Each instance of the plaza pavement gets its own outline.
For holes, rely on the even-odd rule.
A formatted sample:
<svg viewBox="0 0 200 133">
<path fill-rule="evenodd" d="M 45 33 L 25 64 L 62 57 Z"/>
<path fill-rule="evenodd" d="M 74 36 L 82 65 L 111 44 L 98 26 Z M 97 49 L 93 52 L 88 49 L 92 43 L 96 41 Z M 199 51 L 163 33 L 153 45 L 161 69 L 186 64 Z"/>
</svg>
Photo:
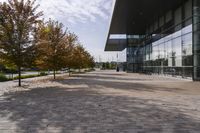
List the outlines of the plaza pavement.
<svg viewBox="0 0 200 133">
<path fill-rule="evenodd" d="M 114 71 L 98 71 L 85 74 L 75 75 L 72 78 L 65 75 L 60 76 L 58 80 L 53 81 L 50 77 L 43 77 L 25 80 L 23 80 L 23 88 L 16 87 L 17 82 L 15 81 L 0 83 L 0 133 L 200 133 L 200 83 L 187 80 L 183 80 L 171 78 L 152 76 L 137 74 L 117 73 Z"/>
</svg>

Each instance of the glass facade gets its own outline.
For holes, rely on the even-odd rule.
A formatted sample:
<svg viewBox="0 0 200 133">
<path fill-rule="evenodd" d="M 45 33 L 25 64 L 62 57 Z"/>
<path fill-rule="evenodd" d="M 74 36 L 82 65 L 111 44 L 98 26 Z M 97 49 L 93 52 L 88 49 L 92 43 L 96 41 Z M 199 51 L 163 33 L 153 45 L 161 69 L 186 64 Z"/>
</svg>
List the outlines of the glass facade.
<svg viewBox="0 0 200 133">
<path fill-rule="evenodd" d="M 142 71 L 146 73 L 156 73 L 161 74 L 178 76 L 187 77 L 192 77 L 193 68 L 192 39 L 192 25 L 190 25 L 183 28 L 183 29 L 176 32 L 151 43 L 144 46 L 140 48 L 142 50 L 143 56 L 143 62 Z"/>
<path fill-rule="evenodd" d="M 128 6 L 126 11 L 124 11 L 125 8 L 118 7 L 120 4 L 115 7 L 117 11 L 113 13 L 113 17 L 110 29 L 109 34 L 125 34 L 126 36 L 123 48 L 126 48 L 127 52 L 127 72 L 131 72 L 151 74 L 156 74 L 167 75 L 185 78 L 189 78 L 195 81 L 200 81 L 200 0 L 182 0 L 168 1 L 164 4 L 158 3 L 150 5 L 143 1 L 136 1 L 132 2 L 129 0 L 125 2 Z M 119 44 L 115 42 L 110 42 L 106 44 L 106 51 L 108 51 L 107 45 L 113 51 L 118 50 Z M 133 4 L 138 5 L 139 9 L 131 7 Z"/>
<path fill-rule="evenodd" d="M 137 43 L 133 41 L 133 38 L 128 38 L 127 57 L 128 71 L 133 72 L 137 72 L 152 73 L 176 76 L 186 78 L 193 78 L 196 76 L 195 78 L 200 78 L 200 17 L 200 0 L 189 0 L 182 5 L 176 9 L 168 12 L 153 22 L 153 26 L 150 25 L 145 36 L 140 37 L 141 42 L 138 41 Z M 196 1 L 196 7 L 198 6 L 198 9 L 192 6 Z M 192 13 L 192 9 L 195 15 L 196 12 L 196 18 Z"/>
<path fill-rule="evenodd" d="M 127 71 L 130 72 L 141 72 L 141 67 L 143 63 L 143 52 L 141 48 L 137 46 L 142 43 L 141 40 L 141 38 L 144 38 L 144 36 L 135 35 L 133 36 L 128 36 L 128 40 L 127 53 Z"/>
</svg>

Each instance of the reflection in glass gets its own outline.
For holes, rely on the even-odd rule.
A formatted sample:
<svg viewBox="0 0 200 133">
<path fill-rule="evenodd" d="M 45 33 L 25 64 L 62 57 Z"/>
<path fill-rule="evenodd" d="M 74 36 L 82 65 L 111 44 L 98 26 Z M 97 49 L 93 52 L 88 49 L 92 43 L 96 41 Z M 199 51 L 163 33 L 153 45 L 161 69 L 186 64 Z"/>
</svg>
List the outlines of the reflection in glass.
<svg viewBox="0 0 200 133">
<path fill-rule="evenodd" d="M 174 75 L 185 77 L 192 77 L 193 67 L 193 59 L 192 54 L 193 56 L 192 49 L 192 25 L 189 25 L 181 30 L 174 33 L 168 35 L 147 45 L 143 48 L 139 48 L 145 55 L 141 56 L 143 57 L 144 66 L 143 70 L 146 72 L 149 72 L 161 74 Z"/>
</svg>

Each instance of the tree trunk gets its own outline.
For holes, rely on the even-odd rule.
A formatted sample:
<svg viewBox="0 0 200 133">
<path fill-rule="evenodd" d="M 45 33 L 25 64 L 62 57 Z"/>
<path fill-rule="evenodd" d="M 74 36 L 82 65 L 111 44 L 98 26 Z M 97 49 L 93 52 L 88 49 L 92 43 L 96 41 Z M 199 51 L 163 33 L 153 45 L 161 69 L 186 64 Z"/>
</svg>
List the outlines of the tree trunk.
<svg viewBox="0 0 200 133">
<path fill-rule="evenodd" d="M 12 78 L 11 76 L 12 80 L 14 79 L 14 75 L 12 71 Z"/>
<path fill-rule="evenodd" d="M 18 69 L 18 84 L 20 88 L 21 86 L 21 66 L 19 66 Z"/>
<path fill-rule="evenodd" d="M 71 76 L 70 69 L 69 67 L 69 78 Z"/>
<path fill-rule="evenodd" d="M 56 79 L 56 70 L 55 69 L 53 70 L 54 80 Z"/>
</svg>

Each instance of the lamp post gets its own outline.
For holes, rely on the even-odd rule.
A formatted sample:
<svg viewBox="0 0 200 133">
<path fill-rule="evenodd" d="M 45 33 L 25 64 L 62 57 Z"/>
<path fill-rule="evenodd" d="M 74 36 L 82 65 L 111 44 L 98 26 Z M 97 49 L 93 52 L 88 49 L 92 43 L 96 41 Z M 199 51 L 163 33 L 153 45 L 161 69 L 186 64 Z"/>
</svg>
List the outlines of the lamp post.
<svg viewBox="0 0 200 133">
<path fill-rule="evenodd" d="M 116 71 L 119 72 L 119 56 L 117 52 L 117 66 Z"/>
</svg>

